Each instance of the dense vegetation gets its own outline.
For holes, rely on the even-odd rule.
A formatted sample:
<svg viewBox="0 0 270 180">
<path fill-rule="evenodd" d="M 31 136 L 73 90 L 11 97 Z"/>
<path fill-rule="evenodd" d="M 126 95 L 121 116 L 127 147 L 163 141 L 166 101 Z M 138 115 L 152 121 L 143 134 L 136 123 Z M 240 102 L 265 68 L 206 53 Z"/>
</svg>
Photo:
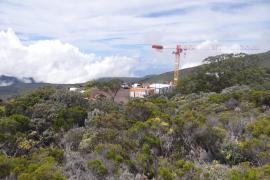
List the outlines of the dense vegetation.
<svg viewBox="0 0 270 180">
<path fill-rule="evenodd" d="M 88 100 L 80 94 L 52 88 L 41 88 L 21 97 L 5 101 L 0 104 L 0 178 L 25 180 L 38 179 L 119 179 L 123 180 L 136 179 L 205 179 L 270 179 L 270 91 L 267 70 L 257 68 L 255 64 L 231 57 L 223 62 L 210 61 L 200 72 L 200 76 L 193 74 L 188 81 L 182 83 L 174 93 L 162 96 L 131 100 L 128 104 L 117 104 L 110 99 Z M 221 73 L 210 78 L 204 77 L 218 72 Z M 255 73 L 254 77 L 246 75 L 250 73 Z M 232 72 L 233 68 L 239 69 Z M 189 82 L 192 86 L 185 84 Z M 236 67 L 231 67 L 234 63 Z"/>
</svg>

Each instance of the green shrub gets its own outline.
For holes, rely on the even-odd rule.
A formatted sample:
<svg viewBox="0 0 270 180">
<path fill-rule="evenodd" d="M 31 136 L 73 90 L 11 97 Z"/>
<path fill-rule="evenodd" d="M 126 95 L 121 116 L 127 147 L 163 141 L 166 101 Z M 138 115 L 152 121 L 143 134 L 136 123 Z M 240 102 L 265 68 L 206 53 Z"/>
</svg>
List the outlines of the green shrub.
<svg viewBox="0 0 270 180">
<path fill-rule="evenodd" d="M 265 117 L 261 117 L 263 118 L 260 118 L 253 122 L 247 125 L 247 129 L 251 131 L 253 136 L 256 137 L 260 137 L 258 136 L 263 135 L 270 136 L 270 119 Z"/>
<path fill-rule="evenodd" d="M 253 90 L 251 93 L 251 98 L 256 102 L 257 106 L 260 106 L 265 105 L 270 106 L 270 91 L 259 91 Z"/>
<path fill-rule="evenodd" d="M 158 173 L 160 177 L 161 175 L 162 179 L 167 180 L 173 180 L 174 178 L 174 176 L 172 172 L 171 173 L 171 169 L 163 167 L 159 167 L 158 169 Z"/>
<path fill-rule="evenodd" d="M 80 127 L 84 126 L 85 120 L 87 118 L 87 114 L 86 110 L 78 106 L 74 107 L 73 107 L 60 110 L 60 111 L 58 114 L 58 116 L 54 123 L 54 127 L 58 130 L 62 128 L 64 128 L 66 131 L 75 125 L 76 125 Z"/>
<path fill-rule="evenodd" d="M 5 112 L 5 106 L 2 106 L 0 103 L 0 117 L 4 116 Z"/>
<path fill-rule="evenodd" d="M 126 120 L 122 114 L 114 112 L 104 115 L 95 117 L 91 123 L 93 125 L 97 127 L 98 128 L 112 128 L 121 130 L 124 129 L 128 128 L 128 121 Z"/>
<path fill-rule="evenodd" d="M 1 154 L 0 155 L 0 178 L 3 178 L 10 174 L 11 169 L 11 165 L 8 159 L 5 155 Z"/>
<path fill-rule="evenodd" d="M 241 179 L 248 180 L 265 179 L 269 179 L 270 177 L 270 167 L 269 165 L 265 165 L 261 167 L 253 167 L 247 162 L 243 163 L 242 163 L 238 166 L 236 166 L 231 169 L 229 173 L 229 178 L 233 180 L 237 180 Z"/>
<path fill-rule="evenodd" d="M 160 146 L 160 140 L 158 138 L 151 134 L 147 134 L 149 135 L 145 135 L 143 138 L 143 141 L 151 146 L 154 146 L 159 148 Z"/>
<path fill-rule="evenodd" d="M 56 171 L 50 163 L 46 163 L 41 165 L 35 170 L 36 171 L 25 173 L 23 173 L 18 176 L 18 180 L 63 180 L 67 179 L 65 178 L 57 171 Z"/>
<path fill-rule="evenodd" d="M 223 96 L 225 95 L 219 94 L 214 94 L 212 95 L 211 95 L 208 97 L 210 102 L 216 103 L 220 104 L 218 103 L 222 103 L 226 101 L 227 97 Z"/>
<path fill-rule="evenodd" d="M 238 163 L 244 162 L 248 160 L 248 158 L 244 153 L 243 151 L 238 145 L 234 144 L 227 144 L 222 147 L 221 153 L 226 164 L 233 165 L 240 164 Z"/>
<path fill-rule="evenodd" d="M 9 117 L 9 118 L 14 120 L 15 121 L 19 123 L 19 129 L 20 131 L 24 131 L 28 130 L 29 126 L 30 119 L 27 117 L 22 115 L 16 114 Z"/>
<path fill-rule="evenodd" d="M 121 163 L 123 160 L 123 150 L 120 144 L 110 144 L 108 148 L 109 148 L 106 153 L 105 157 L 108 159 L 111 159 L 112 160 L 117 164 Z"/>
<path fill-rule="evenodd" d="M 0 128 L 3 132 L 7 132 L 14 133 L 18 131 L 19 131 L 23 132 L 28 130 L 29 129 L 29 125 L 30 119 L 28 117 L 21 115 L 16 115 L 18 114 L 4 118 L 0 119 Z"/>
<path fill-rule="evenodd" d="M 32 107 L 39 102 L 48 100 L 49 98 L 55 91 L 53 88 L 49 87 L 42 87 L 44 88 L 39 88 L 34 90 L 30 93 L 24 96 L 20 97 L 16 99 L 12 99 L 7 102 L 5 108 L 6 106 L 6 113 L 7 115 L 18 114 L 31 115 L 31 111 L 32 111 L 31 107 Z"/>
<path fill-rule="evenodd" d="M 49 151 L 48 155 L 53 157 L 57 162 L 61 163 L 63 161 L 64 157 L 64 150 L 57 148 L 48 148 L 48 153 Z"/>
<path fill-rule="evenodd" d="M 56 168 L 56 163 L 55 158 L 49 155 L 52 151 L 47 149 L 39 149 L 39 150 L 33 153 L 31 157 L 31 158 L 28 159 L 23 157 L 12 157 L 8 158 L 3 155 L 0 155 L 0 177 L 3 178 L 10 174 L 10 173 L 14 173 L 19 176 L 18 177 L 19 180 L 38 180 L 36 179 L 43 180 L 61 180 L 65 179 Z"/>
<path fill-rule="evenodd" d="M 97 160 L 92 160 L 88 161 L 88 168 L 98 175 L 99 176 L 103 177 L 104 176 L 107 174 L 107 170 L 105 166 L 101 160 L 95 159 Z"/>
<path fill-rule="evenodd" d="M 21 125 L 19 123 L 12 119 L 8 118 L 4 118 L 0 119 L 0 126 L 1 132 L 7 132 L 14 133 L 19 129 L 17 128 Z"/>
</svg>

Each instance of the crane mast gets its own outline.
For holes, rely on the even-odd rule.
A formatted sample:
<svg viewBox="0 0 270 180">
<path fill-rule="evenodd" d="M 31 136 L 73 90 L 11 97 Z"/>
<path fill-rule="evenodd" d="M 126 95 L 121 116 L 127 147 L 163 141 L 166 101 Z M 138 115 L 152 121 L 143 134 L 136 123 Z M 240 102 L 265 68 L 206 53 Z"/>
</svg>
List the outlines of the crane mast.
<svg viewBox="0 0 270 180">
<path fill-rule="evenodd" d="M 179 72 L 180 58 L 180 54 L 181 54 L 183 50 L 180 45 L 177 45 L 175 51 L 172 53 L 175 54 L 174 70 L 173 77 L 173 85 L 177 86 L 176 85 L 178 84 L 179 80 Z M 168 48 L 165 48 L 161 45 L 152 45 L 152 48 L 159 50 L 166 49 Z"/>
</svg>

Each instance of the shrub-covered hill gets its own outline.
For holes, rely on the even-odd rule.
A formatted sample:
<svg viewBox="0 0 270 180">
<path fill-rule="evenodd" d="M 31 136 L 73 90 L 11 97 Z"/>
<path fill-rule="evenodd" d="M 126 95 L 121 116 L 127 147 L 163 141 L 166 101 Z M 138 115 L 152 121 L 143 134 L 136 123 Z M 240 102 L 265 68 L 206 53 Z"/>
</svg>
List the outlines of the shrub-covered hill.
<svg viewBox="0 0 270 180">
<path fill-rule="evenodd" d="M 25 96 L 3 102 L 0 107 L 0 178 L 7 179 L 81 179 L 119 179 L 123 180 L 134 179 L 221 179 L 270 179 L 270 89 L 257 89 L 246 86 L 235 86 L 225 89 L 219 93 L 201 93 L 185 95 L 177 94 L 169 98 L 165 96 L 132 100 L 126 105 L 114 103 L 108 100 L 89 101 L 84 99 L 80 94 L 47 88 L 39 89 Z"/>
<path fill-rule="evenodd" d="M 245 56 L 225 55 L 211 57 L 205 60 L 206 64 L 200 67 L 185 80 L 180 82 L 173 93 L 165 95 L 132 100 L 127 104 L 116 104 L 111 99 L 89 100 L 85 99 L 82 94 L 48 87 L 38 89 L 27 95 L 1 102 L 0 111 L 0 178 L 5 179 L 33 180 L 42 179 L 116 179 L 125 180 L 134 179 L 138 180 L 149 179 L 253 179 L 270 179 L 270 71 L 259 66 L 258 56 Z M 108 83 L 99 82 L 97 87 L 107 87 Z M 118 89 L 117 83 L 109 89 Z"/>
</svg>

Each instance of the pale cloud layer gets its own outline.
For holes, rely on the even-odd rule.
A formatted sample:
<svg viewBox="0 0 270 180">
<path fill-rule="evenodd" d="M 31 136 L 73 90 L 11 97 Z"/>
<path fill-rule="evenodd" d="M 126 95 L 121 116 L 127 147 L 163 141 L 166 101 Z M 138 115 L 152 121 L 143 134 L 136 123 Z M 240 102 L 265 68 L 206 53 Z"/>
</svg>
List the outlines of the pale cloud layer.
<svg viewBox="0 0 270 180">
<path fill-rule="evenodd" d="M 58 48 L 62 57 L 52 57 L 54 64 L 62 64 L 65 58 L 65 67 L 74 63 L 73 53 L 64 51 L 70 46 L 79 56 L 78 65 L 87 64 L 100 63 L 109 61 L 117 62 L 116 71 L 113 75 L 133 75 L 140 75 L 165 72 L 173 69 L 173 57 L 170 50 L 159 53 L 151 49 L 151 44 L 156 43 L 165 45 L 172 48 L 177 44 L 193 44 L 201 50 L 191 51 L 182 59 L 181 64 L 182 68 L 200 64 L 202 59 L 210 55 L 215 55 L 221 53 L 240 52 L 253 53 L 266 51 L 270 49 L 270 0 L 205 0 L 201 1 L 195 0 L 92 0 L 82 0 L 78 1 L 70 0 L 0 0 L 0 30 L 13 29 L 18 37 L 23 48 L 34 49 L 39 52 L 47 51 L 44 47 L 54 50 Z M 82 80 L 86 71 L 88 77 L 96 78 L 102 76 L 110 76 L 110 72 L 94 72 L 98 69 L 91 70 L 91 74 L 85 66 L 82 72 L 76 72 L 78 80 Z M 120 57 L 131 57 L 133 63 L 123 64 L 130 69 L 122 73 L 122 64 L 127 61 L 117 61 L 115 56 Z M 258 48 L 258 52 L 241 47 L 247 45 Z M 213 50 L 205 50 L 213 45 L 219 45 L 219 51 Z M 24 71 L 33 71 L 29 65 L 24 67 L 30 68 Z M 108 61 L 106 56 L 112 56 Z M 59 79 L 66 79 L 60 75 Z M 72 63 L 66 62 L 72 59 Z M 48 71 L 50 66 L 46 66 Z M 1 69 L 0 74 L 4 73 Z M 41 79 L 49 79 L 42 77 Z"/>
<path fill-rule="evenodd" d="M 54 83 L 76 83 L 83 82 L 101 77 L 112 76 L 132 76 L 131 72 L 132 68 L 136 63 L 135 59 L 122 56 L 98 57 L 93 54 L 86 54 L 79 51 L 79 49 L 69 44 L 56 40 L 48 40 L 38 41 L 27 46 L 23 45 L 11 29 L 6 32 L 2 31 L 0 33 L 0 72 L 5 75 L 14 76 L 21 78 L 26 77 L 33 77 L 36 81 L 40 81 Z"/>
</svg>

